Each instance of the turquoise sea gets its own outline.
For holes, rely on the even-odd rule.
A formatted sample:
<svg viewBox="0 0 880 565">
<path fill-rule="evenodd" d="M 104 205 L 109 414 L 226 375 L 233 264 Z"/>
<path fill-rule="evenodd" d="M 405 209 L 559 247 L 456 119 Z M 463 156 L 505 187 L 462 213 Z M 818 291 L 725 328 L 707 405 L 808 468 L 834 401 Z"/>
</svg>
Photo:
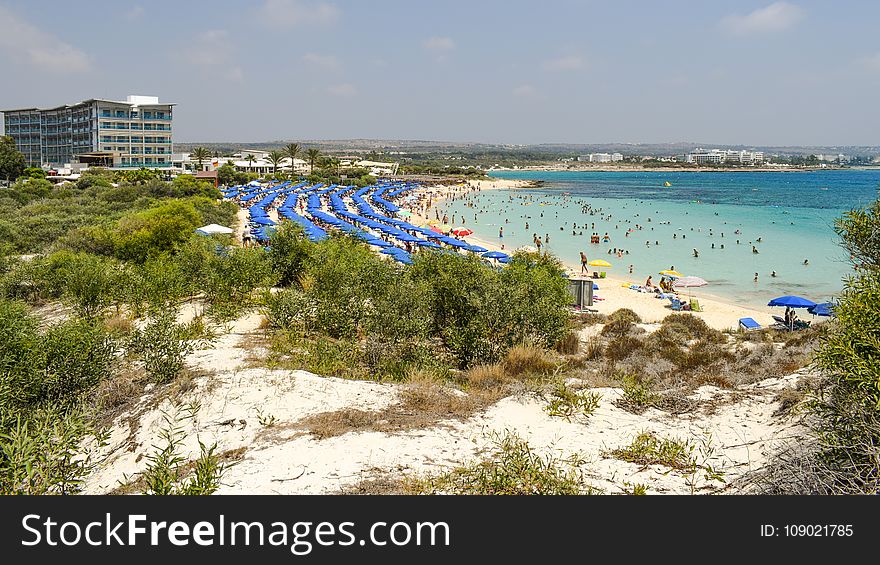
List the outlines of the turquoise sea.
<svg viewBox="0 0 880 565">
<path fill-rule="evenodd" d="M 481 239 L 504 244 L 507 250 L 533 243 L 533 234 L 549 238 L 548 249 L 568 264 L 579 265 L 579 251 L 584 251 L 590 260 L 602 258 L 614 265 L 608 272 L 642 283 L 650 273 L 658 281 L 658 271 L 672 267 L 685 274 L 702 277 L 710 283 L 694 293 L 712 295 L 746 305 L 764 306 L 771 297 L 793 293 L 821 302 L 839 293 L 850 266 L 833 228 L 834 220 L 847 210 L 868 204 L 877 198 L 880 170 L 836 170 L 801 172 L 495 172 L 494 177 L 544 181 L 540 188 L 486 190 L 443 203 L 440 208 L 455 216 L 454 226 L 464 222 Z M 593 232 L 609 242 L 589 243 Z M 503 239 L 497 237 L 503 225 Z"/>
</svg>

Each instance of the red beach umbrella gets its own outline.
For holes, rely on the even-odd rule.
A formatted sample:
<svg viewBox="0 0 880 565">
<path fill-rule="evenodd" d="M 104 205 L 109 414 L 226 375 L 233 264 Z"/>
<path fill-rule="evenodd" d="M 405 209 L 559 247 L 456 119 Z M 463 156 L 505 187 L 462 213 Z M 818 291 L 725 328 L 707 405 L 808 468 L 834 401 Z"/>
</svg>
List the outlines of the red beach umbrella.
<svg viewBox="0 0 880 565">
<path fill-rule="evenodd" d="M 457 227 L 452 230 L 452 233 L 458 236 L 462 237 L 471 235 L 475 232 L 467 228 L 463 227 Z"/>
</svg>

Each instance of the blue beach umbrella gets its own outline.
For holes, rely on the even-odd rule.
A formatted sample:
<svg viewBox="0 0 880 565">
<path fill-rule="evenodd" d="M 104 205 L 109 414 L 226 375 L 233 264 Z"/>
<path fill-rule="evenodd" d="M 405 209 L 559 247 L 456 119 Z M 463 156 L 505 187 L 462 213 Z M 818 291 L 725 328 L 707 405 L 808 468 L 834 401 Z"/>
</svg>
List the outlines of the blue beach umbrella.
<svg viewBox="0 0 880 565">
<path fill-rule="evenodd" d="M 768 306 L 787 306 L 793 308 L 808 308 L 817 306 L 816 303 L 805 298 L 797 296 L 788 295 L 772 299 L 768 304 Z"/>
<path fill-rule="evenodd" d="M 259 217 L 252 217 L 250 221 L 255 224 L 267 226 L 274 226 L 276 222 L 267 217 L 257 216 Z"/>
<path fill-rule="evenodd" d="M 487 251 L 487 249 L 477 245 L 468 244 L 464 249 L 465 249 L 472 252 L 479 253 L 483 253 Z"/>
<path fill-rule="evenodd" d="M 440 248 L 443 247 L 434 242 L 430 241 L 419 241 L 417 245 L 428 248 Z"/>
<path fill-rule="evenodd" d="M 835 316 L 834 310 L 835 304 L 831 302 L 826 302 L 824 303 L 819 303 L 812 307 L 809 307 L 807 311 L 811 314 L 819 316 Z"/>
<path fill-rule="evenodd" d="M 401 249 L 393 246 L 381 249 L 380 253 L 391 255 L 396 255 L 401 252 L 405 252 Z"/>
<path fill-rule="evenodd" d="M 488 251 L 490 252 L 483 253 L 482 256 L 483 257 L 491 259 L 498 259 L 500 260 L 509 259 L 509 255 L 499 251 Z"/>
</svg>

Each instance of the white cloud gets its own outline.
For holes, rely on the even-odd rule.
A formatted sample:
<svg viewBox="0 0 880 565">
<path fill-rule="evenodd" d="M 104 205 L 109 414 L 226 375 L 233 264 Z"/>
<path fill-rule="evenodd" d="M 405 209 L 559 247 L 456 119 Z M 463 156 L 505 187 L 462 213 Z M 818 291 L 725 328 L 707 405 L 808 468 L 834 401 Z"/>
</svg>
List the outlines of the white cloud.
<svg viewBox="0 0 880 565">
<path fill-rule="evenodd" d="M 91 61 L 86 53 L 62 41 L 53 35 L 37 28 L 19 17 L 7 8 L 0 6 L 0 51 L 6 54 L 10 59 L 34 65 L 44 70 L 59 73 L 71 73 L 87 71 L 91 69 Z"/>
<path fill-rule="evenodd" d="M 349 83 L 343 83 L 341 84 L 333 85 L 327 88 L 327 92 L 332 95 L 342 97 L 351 97 L 356 96 L 358 92 L 357 88 L 353 85 Z"/>
<path fill-rule="evenodd" d="M 569 71 L 584 69 L 585 63 L 582 57 L 575 55 L 569 55 L 545 61 L 542 66 L 544 70 L 551 71 Z"/>
<path fill-rule="evenodd" d="M 301 25 L 324 25 L 334 23 L 338 18 L 341 12 L 335 5 L 324 2 L 311 3 L 298 0 L 266 0 L 258 12 L 258 17 L 267 27 L 280 28 L 291 28 Z"/>
<path fill-rule="evenodd" d="M 126 14 L 125 17 L 128 21 L 134 21 L 139 19 L 143 16 L 145 12 L 142 6 L 138 5 L 134 5 Z"/>
<path fill-rule="evenodd" d="M 243 69 L 235 62 L 233 45 L 230 41 L 228 32 L 224 30 L 209 30 L 197 34 L 191 44 L 184 48 L 183 59 L 189 64 L 200 68 L 205 71 L 230 81 L 241 81 L 243 77 Z"/>
<path fill-rule="evenodd" d="M 313 53 L 307 53 L 302 56 L 302 60 L 306 63 L 310 65 L 327 69 L 336 69 L 340 67 L 340 63 L 336 56 L 330 55 L 324 55 Z"/>
<path fill-rule="evenodd" d="M 736 35 L 746 35 L 756 33 L 766 33 L 783 31 L 792 27 L 803 18 L 803 10 L 795 5 L 784 1 L 773 3 L 766 7 L 758 9 L 744 16 L 736 14 L 729 15 L 722 19 L 721 25 L 729 32 Z"/>
<path fill-rule="evenodd" d="M 441 53 L 450 51 L 455 48 L 455 43 L 450 37 L 432 37 L 422 42 L 422 46 L 429 51 L 436 53 Z"/>
<path fill-rule="evenodd" d="M 516 87 L 512 90 L 512 94 L 516 97 L 525 98 L 529 98 L 533 97 L 537 95 L 537 89 L 533 85 L 529 84 L 524 84 Z"/>
</svg>

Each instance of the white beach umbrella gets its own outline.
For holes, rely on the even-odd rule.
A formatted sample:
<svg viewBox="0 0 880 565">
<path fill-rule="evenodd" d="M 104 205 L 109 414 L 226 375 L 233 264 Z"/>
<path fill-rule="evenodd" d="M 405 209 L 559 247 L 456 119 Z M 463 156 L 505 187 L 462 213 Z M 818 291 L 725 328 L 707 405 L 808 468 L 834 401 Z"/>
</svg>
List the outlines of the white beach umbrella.
<svg viewBox="0 0 880 565">
<path fill-rule="evenodd" d="M 674 280 L 673 284 L 673 288 L 688 288 L 688 297 L 690 297 L 690 289 L 696 287 L 700 287 L 705 286 L 709 283 L 703 279 L 699 277 L 693 276 L 687 276 Z"/>
</svg>

